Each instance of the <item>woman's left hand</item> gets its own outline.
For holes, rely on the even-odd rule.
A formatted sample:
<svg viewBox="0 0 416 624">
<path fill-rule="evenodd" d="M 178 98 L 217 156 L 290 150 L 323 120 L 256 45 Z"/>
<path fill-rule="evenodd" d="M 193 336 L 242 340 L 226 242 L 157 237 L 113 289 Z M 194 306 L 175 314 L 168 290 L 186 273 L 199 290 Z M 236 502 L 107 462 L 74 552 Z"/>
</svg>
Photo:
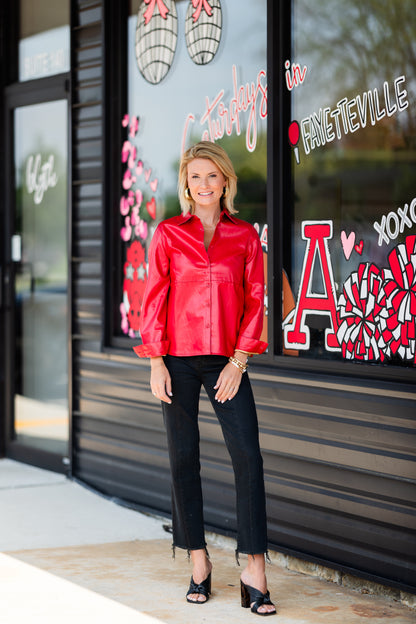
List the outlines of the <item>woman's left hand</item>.
<svg viewBox="0 0 416 624">
<path fill-rule="evenodd" d="M 215 396 L 216 400 L 222 403 L 233 398 L 237 394 L 241 381 L 242 373 L 233 363 L 228 363 L 221 372 L 214 387 L 217 392 Z"/>
</svg>

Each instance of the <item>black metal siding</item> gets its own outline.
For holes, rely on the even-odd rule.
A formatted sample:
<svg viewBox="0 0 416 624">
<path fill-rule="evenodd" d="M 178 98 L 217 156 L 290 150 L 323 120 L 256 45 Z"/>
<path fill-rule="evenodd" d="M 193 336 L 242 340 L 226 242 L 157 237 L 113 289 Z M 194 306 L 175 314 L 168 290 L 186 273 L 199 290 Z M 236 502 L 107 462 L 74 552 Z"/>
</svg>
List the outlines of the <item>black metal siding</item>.
<svg viewBox="0 0 416 624">
<path fill-rule="evenodd" d="M 408 589 L 416 587 L 415 550 L 415 438 L 416 394 L 413 386 L 394 382 L 372 383 L 339 377 L 303 374 L 258 366 L 250 373 L 259 410 L 260 434 L 264 457 L 271 547 Z M 146 507 L 169 514 L 170 506 L 169 468 L 160 407 L 149 394 L 149 365 L 130 354 L 103 349 L 105 248 L 103 235 L 105 218 L 104 181 L 105 126 L 104 41 L 104 3 L 79 0 L 73 6 L 72 44 L 73 48 L 72 120 L 73 134 L 73 243 L 72 266 L 73 290 L 73 475 L 104 493 Z M 201 452 L 207 524 L 222 532 L 235 531 L 233 474 L 218 425 L 206 398 L 201 398 Z"/>
<path fill-rule="evenodd" d="M 3 346 L 0 358 L 0 459 L 4 456 L 5 452 L 6 429 L 5 406 L 5 402 L 3 398 L 5 395 L 5 377 L 4 373 L 6 364 L 4 360 L 4 350 L 6 326 L 5 319 L 5 290 L 4 281 L 6 256 L 5 258 L 6 243 L 4 236 L 6 220 L 5 207 L 5 195 L 4 191 L 5 187 L 5 143 L 2 139 L 3 148 L 0 155 L 0 186 L 1 190 L 0 211 L 0 344 Z M 3 34 L 0 37 L 0 88 L 2 95 L 6 82 L 6 65 L 5 61 L 6 55 L 6 39 Z M 0 6 L 0 33 L 4 32 L 6 21 L 6 8 L 2 3 Z M 2 137 L 4 137 L 5 122 L 3 97 L 0 97 L 0 122 L 2 130 Z"/>
<path fill-rule="evenodd" d="M 416 578 L 415 553 L 415 436 L 416 398 L 414 390 L 384 383 L 361 388 L 347 380 L 296 379 L 272 373 L 268 376 L 261 375 L 260 418 L 269 497 L 272 541 L 319 558 L 323 558 L 337 564 L 414 586 Z"/>
</svg>

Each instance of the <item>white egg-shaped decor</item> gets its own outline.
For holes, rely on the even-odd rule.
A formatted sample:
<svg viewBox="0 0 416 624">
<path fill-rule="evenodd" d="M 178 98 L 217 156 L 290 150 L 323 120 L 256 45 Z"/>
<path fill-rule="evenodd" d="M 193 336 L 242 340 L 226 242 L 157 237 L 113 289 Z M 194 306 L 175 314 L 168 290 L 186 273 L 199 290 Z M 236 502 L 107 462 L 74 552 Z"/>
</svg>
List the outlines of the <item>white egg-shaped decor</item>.
<svg viewBox="0 0 416 624">
<path fill-rule="evenodd" d="M 219 0 L 191 0 L 187 11 L 185 23 L 185 37 L 187 49 L 193 62 L 198 65 L 204 65 L 210 62 L 214 57 L 217 52 L 221 38 L 222 22 L 222 14 L 221 5 Z"/>
<path fill-rule="evenodd" d="M 145 79 L 152 84 L 157 84 L 161 82 L 168 72 L 172 64 L 177 44 L 177 14 L 174 0 L 143 0 L 138 12 L 135 43 L 138 68 Z"/>
</svg>

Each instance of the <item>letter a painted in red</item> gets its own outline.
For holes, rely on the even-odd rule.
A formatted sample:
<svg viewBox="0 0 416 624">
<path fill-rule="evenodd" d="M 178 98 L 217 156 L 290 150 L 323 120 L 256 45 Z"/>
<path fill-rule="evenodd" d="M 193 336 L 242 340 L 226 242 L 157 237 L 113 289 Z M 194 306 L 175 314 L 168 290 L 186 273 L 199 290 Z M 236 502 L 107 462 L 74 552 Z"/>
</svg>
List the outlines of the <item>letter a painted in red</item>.
<svg viewBox="0 0 416 624">
<path fill-rule="evenodd" d="M 336 333 L 338 328 L 336 314 L 335 289 L 327 240 L 332 238 L 332 221 L 317 222 L 313 221 L 304 221 L 302 225 L 302 237 L 307 242 L 297 304 L 295 309 L 285 323 L 284 332 L 284 348 L 306 350 L 310 349 L 310 333 L 305 321 L 307 314 L 326 315 L 330 317 L 332 327 L 325 329 L 325 346 L 328 351 L 340 351 L 340 347 L 336 337 Z M 325 292 L 322 294 L 312 293 L 311 289 L 312 273 L 315 259 L 319 255 Z"/>
</svg>

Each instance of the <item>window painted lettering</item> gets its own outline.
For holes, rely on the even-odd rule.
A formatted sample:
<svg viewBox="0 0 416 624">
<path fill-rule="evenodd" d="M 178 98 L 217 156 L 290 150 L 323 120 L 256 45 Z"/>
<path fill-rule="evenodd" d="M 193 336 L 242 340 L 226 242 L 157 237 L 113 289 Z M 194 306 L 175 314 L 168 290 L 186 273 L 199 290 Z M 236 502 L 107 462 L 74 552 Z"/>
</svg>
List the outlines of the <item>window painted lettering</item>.
<svg viewBox="0 0 416 624">
<path fill-rule="evenodd" d="M 380 246 L 384 243 L 389 244 L 391 240 L 394 240 L 398 237 L 399 233 L 403 233 L 406 227 L 411 227 L 414 223 L 416 226 L 416 214 L 415 210 L 416 204 L 416 197 L 411 201 L 410 206 L 406 203 L 403 208 L 399 207 L 398 206 L 397 213 L 393 211 L 389 212 L 387 216 L 383 215 L 380 222 L 374 222 L 373 227 L 379 235 L 378 244 Z"/>
<path fill-rule="evenodd" d="M 387 115 L 389 117 L 406 109 L 410 105 L 407 99 L 407 91 L 403 87 L 406 76 L 402 75 L 395 79 L 393 87 L 394 96 L 390 92 L 389 83 L 385 81 L 382 88 L 370 90 L 349 100 L 345 97 L 338 101 L 335 109 L 325 108 L 313 113 L 300 121 L 301 135 L 305 153 L 308 154 L 313 150 L 335 139 L 333 128 L 339 141 L 345 135 L 356 132 L 360 127 L 365 128 L 368 122 L 373 126 Z"/>
<path fill-rule="evenodd" d="M 34 156 L 30 155 L 27 161 L 26 170 L 26 184 L 28 192 L 31 194 L 33 193 L 33 197 L 35 204 L 39 204 L 42 202 L 45 192 L 50 188 L 57 186 L 58 178 L 56 173 L 54 170 L 54 156 L 50 155 L 45 162 L 42 163 L 42 157 L 39 153 Z"/>
<path fill-rule="evenodd" d="M 258 118 L 267 119 L 267 88 L 266 73 L 263 69 L 259 71 L 254 82 L 239 85 L 237 67 L 233 64 L 232 71 L 233 92 L 229 102 L 223 101 L 227 90 L 221 89 L 214 98 L 205 97 L 205 109 L 201 116 L 199 124 L 206 127 L 202 133 L 202 140 L 214 141 L 223 138 L 226 133 L 229 137 L 233 133 L 240 136 L 242 123 L 241 117 L 243 113 L 249 114 L 246 123 L 246 146 L 248 151 L 253 152 L 257 146 Z M 186 119 L 182 139 L 182 149 L 184 150 L 188 133 L 190 129 L 190 124 L 195 122 L 196 115 L 189 114 Z"/>
<path fill-rule="evenodd" d="M 288 317 L 284 329 L 284 343 L 286 348 L 294 348 L 302 350 L 310 350 L 310 333 L 306 321 L 308 313 L 329 316 L 331 323 L 331 327 L 325 330 L 325 346 L 328 351 L 341 351 L 336 335 L 338 329 L 336 312 L 335 287 L 327 240 L 332 238 L 333 228 L 332 221 L 313 222 L 305 221 L 302 225 L 302 238 L 307 241 L 297 303 L 295 309 Z M 325 293 L 312 293 L 312 281 L 314 264 L 319 257 Z"/>
</svg>

